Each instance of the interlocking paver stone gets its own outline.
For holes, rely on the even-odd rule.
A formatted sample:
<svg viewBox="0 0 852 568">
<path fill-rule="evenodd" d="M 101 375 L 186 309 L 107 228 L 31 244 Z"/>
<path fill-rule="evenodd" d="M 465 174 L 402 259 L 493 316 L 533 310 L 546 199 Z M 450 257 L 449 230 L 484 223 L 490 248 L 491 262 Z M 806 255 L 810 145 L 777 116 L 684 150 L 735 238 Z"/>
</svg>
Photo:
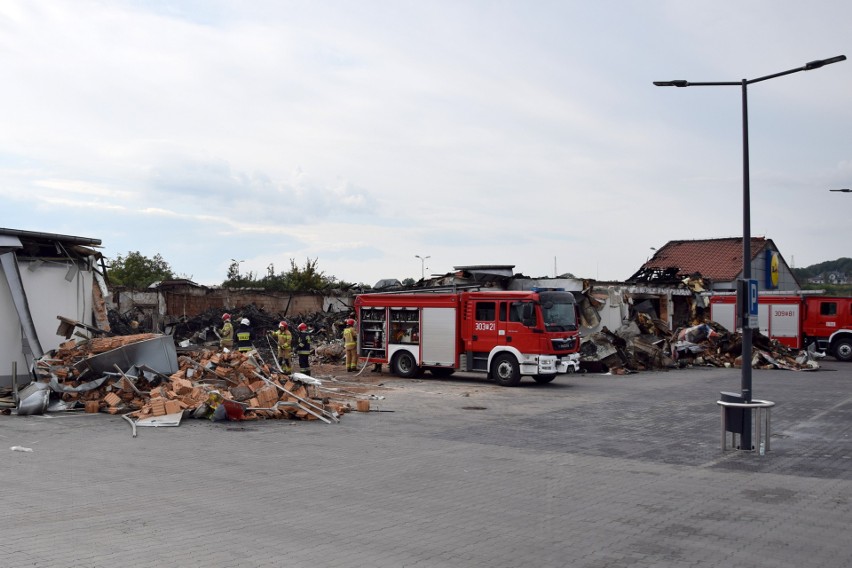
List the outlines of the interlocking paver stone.
<svg viewBox="0 0 852 568">
<path fill-rule="evenodd" d="M 739 369 L 693 369 L 619 376 L 577 375 L 539 386 L 526 379 L 518 389 L 502 389 L 471 375 L 442 380 L 382 378 L 390 390 L 372 407 L 393 412 L 351 413 L 338 424 L 278 421 L 231 423 L 185 420 L 179 428 L 140 428 L 136 439 L 125 421 L 110 415 L 0 416 L 4 513 L 0 526 L 0 556 L 6 566 L 58 567 L 227 566 L 513 567 L 522 566 L 634 567 L 638 566 L 845 567 L 852 565 L 852 541 L 847 535 L 852 516 L 852 365 L 827 361 L 818 373 L 754 370 L 754 396 L 774 400 L 772 450 L 765 456 L 719 449 L 718 391 L 738 391 Z M 10 446 L 32 447 L 32 454 L 9 451 Z"/>
</svg>

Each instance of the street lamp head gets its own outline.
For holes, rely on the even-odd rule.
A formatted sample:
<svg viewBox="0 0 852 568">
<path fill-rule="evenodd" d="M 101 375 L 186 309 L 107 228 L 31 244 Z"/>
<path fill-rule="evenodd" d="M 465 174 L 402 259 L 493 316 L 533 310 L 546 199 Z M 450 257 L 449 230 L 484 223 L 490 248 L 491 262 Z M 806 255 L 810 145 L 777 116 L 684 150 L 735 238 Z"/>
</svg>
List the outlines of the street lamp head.
<svg viewBox="0 0 852 568">
<path fill-rule="evenodd" d="M 685 80 L 674 80 L 670 81 L 654 81 L 654 85 L 662 87 L 670 86 L 679 87 L 685 87 L 689 86 L 689 82 Z"/>
<path fill-rule="evenodd" d="M 828 191 L 837 192 L 841 192 L 848 193 L 852 192 L 852 189 L 847 188 L 843 188 L 841 189 L 831 189 Z"/>
<path fill-rule="evenodd" d="M 838 56 L 821 60 L 817 60 L 806 63 L 804 67 L 805 70 L 810 70 L 817 69 L 826 65 L 846 60 L 846 55 L 840 55 Z"/>
<path fill-rule="evenodd" d="M 429 255 L 425 256 L 418 255 L 414 255 L 416 259 L 417 258 L 421 260 L 421 279 L 425 278 L 425 263 L 426 259 L 432 258 Z"/>
</svg>

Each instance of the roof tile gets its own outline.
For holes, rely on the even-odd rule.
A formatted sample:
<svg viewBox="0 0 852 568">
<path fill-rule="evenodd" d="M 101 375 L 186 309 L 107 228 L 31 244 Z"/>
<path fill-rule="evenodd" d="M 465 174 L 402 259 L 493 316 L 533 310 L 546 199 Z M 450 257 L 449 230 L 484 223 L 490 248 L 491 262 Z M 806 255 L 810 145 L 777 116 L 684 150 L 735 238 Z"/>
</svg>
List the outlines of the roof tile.
<svg viewBox="0 0 852 568">
<path fill-rule="evenodd" d="M 685 276 L 696 273 L 715 281 L 732 281 L 742 273 L 743 264 L 742 255 L 742 237 L 702 240 L 686 240 L 670 241 L 656 252 L 654 256 L 643 265 L 643 269 L 663 269 L 676 267 L 679 275 Z M 767 245 L 768 241 L 763 237 L 752 237 L 751 242 L 751 258 L 754 259 Z"/>
</svg>

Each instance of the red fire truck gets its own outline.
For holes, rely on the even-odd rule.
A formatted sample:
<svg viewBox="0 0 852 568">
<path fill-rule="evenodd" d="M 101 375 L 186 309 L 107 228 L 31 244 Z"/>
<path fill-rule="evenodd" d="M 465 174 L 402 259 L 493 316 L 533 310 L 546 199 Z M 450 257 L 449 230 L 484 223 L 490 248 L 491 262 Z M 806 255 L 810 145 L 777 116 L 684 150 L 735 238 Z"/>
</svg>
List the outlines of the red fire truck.
<svg viewBox="0 0 852 568">
<path fill-rule="evenodd" d="M 826 353 L 841 361 L 852 361 L 852 297 L 836 297 L 762 294 L 758 298 L 758 319 L 760 332 L 794 349 L 804 349 L 814 344 L 816 349 Z M 736 295 L 715 295 L 710 297 L 711 318 L 730 330 L 736 329 Z"/>
<path fill-rule="evenodd" d="M 579 366 L 578 310 L 572 293 L 559 289 L 538 289 L 527 291 L 465 291 L 453 293 L 380 293 L 359 295 L 354 302 L 359 323 L 358 346 L 359 358 L 367 363 L 389 364 L 393 373 L 402 377 L 413 377 L 426 369 L 436 376 L 448 376 L 456 371 L 482 372 L 502 386 L 516 386 L 524 375 L 531 375 L 538 383 L 550 383 L 557 375 L 576 371 Z"/>
</svg>

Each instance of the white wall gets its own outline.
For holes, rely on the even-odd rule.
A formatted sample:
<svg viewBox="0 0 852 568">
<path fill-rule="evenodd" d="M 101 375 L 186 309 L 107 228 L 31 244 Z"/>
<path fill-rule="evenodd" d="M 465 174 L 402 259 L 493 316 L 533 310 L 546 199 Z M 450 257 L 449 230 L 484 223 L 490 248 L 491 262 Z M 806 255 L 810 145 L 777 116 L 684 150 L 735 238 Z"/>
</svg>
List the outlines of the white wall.
<svg viewBox="0 0 852 568">
<path fill-rule="evenodd" d="M 66 263 L 44 263 L 34 271 L 26 269 L 27 263 L 21 263 L 21 277 L 27 296 L 30 309 L 43 350 L 48 351 L 57 348 L 66 338 L 55 334 L 60 323 L 56 316 L 61 316 L 92 325 L 92 296 L 93 274 L 82 264 L 70 282 L 65 279 L 71 265 L 70 261 Z"/>
<path fill-rule="evenodd" d="M 30 261 L 19 260 L 19 271 L 37 334 L 43 351 L 55 350 L 65 338 L 56 334 L 59 324 L 58 315 L 92 325 L 92 292 L 93 274 L 83 263 L 70 282 L 65 279 L 72 262 L 53 261 L 42 263 L 33 271 L 29 271 Z M 22 338 L 19 317 L 14 305 L 10 290 L 4 275 L 0 280 L 0 317 L 3 323 L 0 327 L 0 383 L 7 384 L 11 375 L 12 361 L 18 361 L 17 370 L 19 377 L 28 375 L 27 364 L 22 352 Z"/>
<path fill-rule="evenodd" d="M 12 362 L 17 361 L 18 375 L 27 375 L 26 362 L 22 352 L 22 339 L 21 328 L 9 287 L 4 275 L 1 275 L 4 269 L 0 268 L 0 320 L 2 324 L 0 328 L 0 377 L 11 377 Z M 8 384 L 1 380 L 0 383 Z"/>
</svg>

